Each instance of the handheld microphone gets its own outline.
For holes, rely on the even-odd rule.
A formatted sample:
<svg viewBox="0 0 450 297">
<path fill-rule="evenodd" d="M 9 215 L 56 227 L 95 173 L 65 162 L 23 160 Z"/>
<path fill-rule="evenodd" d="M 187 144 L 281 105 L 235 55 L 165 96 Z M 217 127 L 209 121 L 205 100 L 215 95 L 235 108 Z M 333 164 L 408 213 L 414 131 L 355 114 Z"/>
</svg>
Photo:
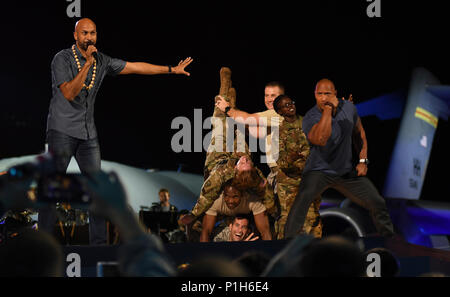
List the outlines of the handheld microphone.
<svg viewBox="0 0 450 297">
<path fill-rule="evenodd" d="M 92 55 L 97 62 L 98 60 L 98 56 L 97 52 L 93 52 Z M 91 45 L 95 45 L 94 42 L 90 41 L 87 42 L 87 47 L 89 47 Z"/>
</svg>

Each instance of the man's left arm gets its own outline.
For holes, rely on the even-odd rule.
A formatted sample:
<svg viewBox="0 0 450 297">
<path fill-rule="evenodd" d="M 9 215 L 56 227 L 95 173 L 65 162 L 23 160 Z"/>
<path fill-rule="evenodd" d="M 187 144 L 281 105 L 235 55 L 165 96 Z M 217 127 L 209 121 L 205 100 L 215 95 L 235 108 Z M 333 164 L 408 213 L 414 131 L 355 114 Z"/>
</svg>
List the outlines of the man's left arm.
<svg viewBox="0 0 450 297">
<path fill-rule="evenodd" d="M 190 56 L 186 59 L 180 61 L 178 65 L 173 67 L 169 66 L 164 66 L 156 65 L 144 62 L 126 62 L 126 64 L 122 71 L 119 73 L 120 75 L 133 74 L 148 75 L 167 74 L 171 73 L 178 74 L 182 74 L 190 76 L 190 73 L 186 72 L 185 69 L 193 60 Z"/>
<path fill-rule="evenodd" d="M 368 147 L 365 131 L 362 125 L 360 117 L 358 116 L 355 128 L 355 132 L 357 137 L 360 138 L 362 146 L 359 155 L 359 159 L 367 159 L 367 155 Z M 367 173 L 368 168 L 367 163 L 363 163 L 359 162 L 356 168 L 358 176 L 365 176 Z"/>
<path fill-rule="evenodd" d="M 297 152 L 297 158 L 294 162 L 294 166 L 302 173 L 304 169 L 306 164 L 306 161 L 310 154 L 310 147 L 305 134 L 302 129 L 299 136 L 300 138 L 299 140 L 300 144 L 300 148 Z"/>
<path fill-rule="evenodd" d="M 260 233 L 262 238 L 262 240 L 272 240 L 272 238 L 270 230 L 268 217 L 265 211 L 264 212 L 254 215 L 254 219 L 256 227 Z"/>
</svg>

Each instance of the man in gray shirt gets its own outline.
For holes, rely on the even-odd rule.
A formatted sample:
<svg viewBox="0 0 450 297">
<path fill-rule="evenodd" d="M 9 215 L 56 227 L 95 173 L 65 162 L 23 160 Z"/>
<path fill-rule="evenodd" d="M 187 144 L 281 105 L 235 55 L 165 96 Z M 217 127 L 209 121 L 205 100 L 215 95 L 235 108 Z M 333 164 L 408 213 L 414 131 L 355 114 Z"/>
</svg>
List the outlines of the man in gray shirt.
<svg viewBox="0 0 450 297">
<path fill-rule="evenodd" d="M 95 46 L 97 39 L 96 25 L 92 20 L 85 18 L 78 21 L 75 27 L 74 38 L 76 42 L 71 48 L 63 50 L 56 54 L 51 64 L 52 80 L 52 97 L 50 103 L 47 125 L 47 141 L 49 151 L 55 155 L 58 169 L 62 173 L 66 172 L 71 156 L 75 157 L 81 172 L 85 174 L 91 172 L 99 171 L 101 161 L 99 144 L 94 119 L 94 105 L 97 93 L 103 80 L 106 75 L 129 74 L 135 74 L 150 75 L 171 73 L 189 75 L 184 69 L 193 61 L 190 57 L 182 61 L 176 66 L 162 66 L 141 62 L 128 62 L 110 57 L 98 51 Z M 106 244 L 106 226 L 104 220 L 94 216 L 90 216 L 90 244 Z M 53 204 L 46 209 L 41 209 L 39 213 L 38 222 L 40 229 L 52 233 L 56 219 L 55 208 Z"/>
<path fill-rule="evenodd" d="M 368 210 L 379 235 L 387 237 L 395 236 L 393 225 L 384 199 L 370 180 L 366 177 L 368 168 L 368 145 L 365 132 L 355 106 L 351 102 L 336 98 L 337 92 L 334 83 L 327 79 L 322 79 L 316 85 L 315 93 L 316 105 L 307 112 L 302 122 L 302 128 L 310 145 L 310 154 L 306 162 L 298 192 L 288 216 L 285 228 L 285 238 L 292 238 L 299 234 L 304 233 L 303 226 L 308 209 L 313 201 L 328 188 L 334 188 L 346 196 L 353 202 Z M 360 140 L 362 145 L 358 153 L 360 159 L 356 167 L 352 163 L 352 149 L 354 140 Z"/>
</svg>

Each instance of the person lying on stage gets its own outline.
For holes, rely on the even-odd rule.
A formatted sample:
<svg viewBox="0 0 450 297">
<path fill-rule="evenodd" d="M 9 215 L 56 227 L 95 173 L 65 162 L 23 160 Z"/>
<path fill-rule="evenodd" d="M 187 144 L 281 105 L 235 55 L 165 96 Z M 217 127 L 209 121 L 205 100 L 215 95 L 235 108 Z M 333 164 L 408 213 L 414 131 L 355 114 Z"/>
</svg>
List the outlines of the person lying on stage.
<svg viewBox="0 0 450 297">
<path fill-rule="evenodd" d="M 250 241 L 255 241 L 259 239 L 259 236 L 255 236 L 255 233 L 251 231 L 250 220 L 250 216 L 243 214 L 236 214 L 233 218 L 229 225 L 223 229 L 220 233 L 215 236 L 213 240 L 215 242 L 229 242 Z"/>
<path fill-rule="evenodd" d="M 266 213 L 266 209 L 260 198 L 253 196 L 251 196 L 246 192 L 241 191 L 233 186 L 231 182 L 228 182 L 224 187 L 224 191 L 220 196 L 206 212 L 203 218 L 202 231 L 200 238 L 200 242 L 206 242 L 210 241 L 211 234 L 212 234 L 217 221 L 222 217 L 231 217 L 240 214 L 253 214 L 255 224 L 263 240 L 271 240 L 272 238 L 269 225 L 269 221 Z"/>
</svg>

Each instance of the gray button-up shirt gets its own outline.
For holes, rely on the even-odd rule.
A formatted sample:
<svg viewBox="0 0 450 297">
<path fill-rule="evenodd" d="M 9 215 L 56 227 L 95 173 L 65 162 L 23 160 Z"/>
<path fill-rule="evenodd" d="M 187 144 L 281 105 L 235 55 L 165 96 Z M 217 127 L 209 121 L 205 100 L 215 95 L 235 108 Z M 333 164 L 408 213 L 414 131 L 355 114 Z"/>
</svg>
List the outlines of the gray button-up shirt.
<svg viewBox="0 0 450 297">
<path fill-rule="evenodd" d="M 328 174 L 337 175 L 341 176 L 350 172 L 354 169 L 352 162 L 352 134 L 358 119 L 357 109 L 353 103 L 338 98 L 339 102 L 336 114 L 332 119 L 332 132 L 325 146 L 319 146 L 311 144 L 310 153 L 307 159 L 305 167 L 303 171 L 303 175 L 310 171 L 321 171 Z M 303 131 L 307 135 L 314 125 L 320 121 L 322 113 L 316 105 L 308 111 L 303 119 L 302 123 Z"/>
<path fill-rule="evenodd" d="M 52 97 L 50 103 L 47 125 L 47 131 L 54 129 L 73 137 L 84 140 L 96 138 L 97 134 L 94 119 L 94 106 L 96 95 L 103 80 L 106 75 L 117 75 L 124 69 L 126 62 L 122 60 L 112 58 L 99 52 L 97 61 L 95 83 L 91 91 L 83 88 L 73 101 L 67 100 L 63 95 L 59 87 L 63 82 L 69 82 L 75 78 L 79 71 L 71 48 L 60 51 L 55 56 L 51 64 L 52 82 Z M 77 47 L 75 47 L 76 52 L 82 68 L 86 60 L 81 54 Z M 89 85 L 92 77 L 93 67 L 91 67 L 86 78 L 85 85 Z"/>
</svg>

